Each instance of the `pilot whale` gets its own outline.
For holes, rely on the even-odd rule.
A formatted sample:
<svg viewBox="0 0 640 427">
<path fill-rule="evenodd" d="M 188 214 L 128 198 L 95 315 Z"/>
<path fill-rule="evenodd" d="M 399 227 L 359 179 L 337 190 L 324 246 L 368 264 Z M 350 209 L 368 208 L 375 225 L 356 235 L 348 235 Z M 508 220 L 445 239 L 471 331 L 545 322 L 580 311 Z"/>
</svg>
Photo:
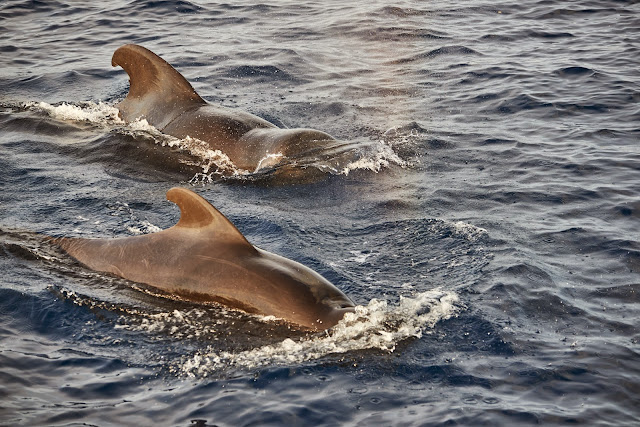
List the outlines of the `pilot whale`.
<svg viewBox="0 0 640 427">
<path fill-rule="evenodd" d="M 348 312 L 354 311 L 354 303 L 342 292 L 318 273 L 299 263 L 253 246 L 230 221 L 206 200 L 194 192 L 184 188 L 172 188 L 167 193 L 167 199 L 177 204 L 181 212 L 180 220 L 172 227 L 162 231 L 145 235 L 110 239 L 53 238 L 52 242 L 90 269 L 111 274 L 160 289 L 183 299 L 198 302 L 216 302 L 254 314 L 271 315 L 306 329 L 323 330 L 332 327 Z"/>
<path fill-rule="evenodd" d="M 111 60 L 113 66 L 121 66 L 128 74 L 130 81 L 129 91 L 125 99 L 116 105 L 123 120 L 130 122 L 140 119 L 144 119 L 163 133 L 182 139 L 187 137 L 196 138 L 205 142 L 213 149 L 222 151 L 239 168 L 251 171 L 256 170 L 264 159 L 273 158 L 291 158 L 337 142 L 333 137 L 326 133 L 311 129 L 282 129 L 266 120 L 247 112 L 212 105 L 201 98 L 186 79 L 168 63 L 149 50 L 141 46 L 129 44 L 116 49 Z"/>
</svg>

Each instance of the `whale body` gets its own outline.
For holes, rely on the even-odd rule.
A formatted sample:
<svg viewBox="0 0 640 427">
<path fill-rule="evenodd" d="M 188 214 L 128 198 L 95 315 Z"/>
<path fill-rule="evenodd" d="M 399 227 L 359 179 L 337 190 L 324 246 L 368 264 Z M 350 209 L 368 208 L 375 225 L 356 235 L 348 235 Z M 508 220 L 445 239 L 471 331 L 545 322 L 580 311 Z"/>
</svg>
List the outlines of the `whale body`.
<svg viewBox="0 0 640 427">
<path fill-rule="evenodd" d="M 113 66 L 120 66 L 129 74 L 130 84 L 129 91 L 125 99 L 117 104 L 120 117 L 129 123 L 142 118 L 162 132 L 181 139 L 187 137 L 196 138 L 207 143 L 211 149 L 222 151 L 238 168 L 253 171 L 260 167 L 263 160 L 273 156 L 281 158 L 289 158 L 309 152 L 314 152 L 326 145 L 331 145 L 337 142 L 333 137 L 326 133 L 311 129 L 283 129 L 257 116 L 243 111 L 212 105 L 199 96 L 188 81 L 168 63 L 149 50 L 141 46 L 129 44 L 116 49 L 111 60 Z"/>
<path fill-rule="evenodd" d="M 251 313 L 276 317 L 306 329 L 321 330 L 332 327 L 348 312 L 354 311 L 354 304 L 347 296 L 318 273 L 299 263 L 253 246 L 232 223 L 206 200 L 192 191 L 184 188 L 173 188 L 167 192 L 167 199 L 177 204 L 182 212 L 178 223 L 169 229 L 147 235 L 108 239 L 58 238 L 52 241 L 78 261 L 93 270 L 110 273 L 132 281 L 146 284 L 187 300 L 198 302 L 216 302 Z"/>
</svg>

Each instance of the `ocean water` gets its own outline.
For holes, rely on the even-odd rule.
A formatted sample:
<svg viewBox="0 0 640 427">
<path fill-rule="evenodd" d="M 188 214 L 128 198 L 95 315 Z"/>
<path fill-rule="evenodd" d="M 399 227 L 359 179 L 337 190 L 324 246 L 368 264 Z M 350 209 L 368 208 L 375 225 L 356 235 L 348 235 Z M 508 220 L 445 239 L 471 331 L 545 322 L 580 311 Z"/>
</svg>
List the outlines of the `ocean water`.
<svg viewBox="0 0 640 427">
<path fill-rule="evenodd" d="M 4 0 L 0 10 L 0 425 L 229 425 L 640 425 L 640 3 L 633 1 L 466 1 L 448 5 L 435 2 L 290 2 L 122 1 L 100 2 Z M 257 246 L 299 261 L 319 272 L 355 300 L 357 312 L 326 333 L 304 333 L 274 321 L 215 306 L 204 306 L 163 298 L 122 279 L 87 270 L 47 243 L 45 236 L 119 237 L 159 231 L 176 223 L 179 210 L 164 198 L 173 186 L 189 187 L 211 201 Z M 328 150 L 292 164 L 299 177 L 285 182 L 276 179 L 281 168 L 269 159 L 255 171 L 239 170 L 220 152 L 206 148 L 198 140 L 171 138 L 143 122 L 125 124 L 113 106 L 128 93 L 128 75 L 111 65 L 111 53 L 127 42 L 150 48 L 177 68 L 208 102 L 251 112 L 281 126 L 318 128 L 349 144 L 347 149 Z"/>
</svg>

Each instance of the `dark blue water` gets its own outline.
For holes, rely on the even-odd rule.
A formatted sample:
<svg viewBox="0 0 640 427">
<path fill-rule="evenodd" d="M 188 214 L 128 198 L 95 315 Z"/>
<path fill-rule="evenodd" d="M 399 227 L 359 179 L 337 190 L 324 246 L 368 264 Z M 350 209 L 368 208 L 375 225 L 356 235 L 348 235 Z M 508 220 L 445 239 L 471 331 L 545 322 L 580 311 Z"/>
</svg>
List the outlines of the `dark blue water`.
<svg viewBox="0 0 640 427">
<path fill-rule="evenodd" d="M 82 2 L 8 0 L 0 9 L 0 425 L 520 425 L 539 424 L 638 425 L 640 386 L 640 4 L 634 1 L 564 2 L 464 2 L 454 5 L 419 2 L 233 2 L 140 1 Z M 166 190 L 180 184 L 201 193 L 234 222 L 253 244 L 309 265 L 337 285 L 359 305 L 358 314 L 329 333 L 307 334 L 271 321 L 220 308 L 175 301 L 149 293 L 130 282 L 84 269 L 47 243 L 42 236 L 116 237 L 158 231 L 176 223 L 179 210 L 165 199 Z M 140 43 L 172 63 L 209 102 L 251 112 L 284 127 L 313 127 L 355 145 L 347 157 L 329 151 L 308 167 L 321 170 L 321 181 L 279 183 L 266 178 L 275 171 L 238 171 L 222 155 L 139 124 L 120 123 L 112 106 L 129 91 L 126 73 L 110 65 L 112 52 L 124 43 Z"/>
</svg>

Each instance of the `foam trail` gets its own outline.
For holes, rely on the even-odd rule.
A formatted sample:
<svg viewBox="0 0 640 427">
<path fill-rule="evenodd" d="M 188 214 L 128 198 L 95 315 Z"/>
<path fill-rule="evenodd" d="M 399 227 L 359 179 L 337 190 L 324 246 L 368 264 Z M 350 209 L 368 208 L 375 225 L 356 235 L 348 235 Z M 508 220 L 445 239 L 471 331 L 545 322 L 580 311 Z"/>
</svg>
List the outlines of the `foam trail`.
<svg viewBox="0 0 640 427">
<path fill-rule="evenodd" d="M 61 120 L 69 120 L 89 122 L 100 125 L 117 124 L 123 125 L 124 123 L 118 114 L 118 109 L 108 104 L 101 102 L 97 103 L 91 102 L 84 102 L 76 105 L 65 103 L 56 106 L 43 102 L 30 102 L 25 104 L 25 108 L 42 111 L 48 114 L 52 117 Z"/>
<path fill-rule="evenodd" d="M 386 301 L 374 299 L 366 306 L 358 306 L 355 313 L 348 313 L 343 320 L 324 336 L 316 336 L 295 341 L 288 338 L 279 343 L 237 353 L 227 352 L 216 352 L 215 346 L 209 346 L 186 360 L 176 371 L 181 374 L 194 377 L 205 377 L 219 370 L 230 367 L 253 368 L 266 365 L 281 364 L 297 364 L 332 354 L 365 349 L 379 349 L 384 351 L 393 352 L 399 342 L 411 337 L 420 337 L 434 327 L 436 323 L 454 316 L 461 308 L 456 293 L 435 289 L 409 297 L 401 297 L 398 306 L 389 306 Z"/>
</svg>

